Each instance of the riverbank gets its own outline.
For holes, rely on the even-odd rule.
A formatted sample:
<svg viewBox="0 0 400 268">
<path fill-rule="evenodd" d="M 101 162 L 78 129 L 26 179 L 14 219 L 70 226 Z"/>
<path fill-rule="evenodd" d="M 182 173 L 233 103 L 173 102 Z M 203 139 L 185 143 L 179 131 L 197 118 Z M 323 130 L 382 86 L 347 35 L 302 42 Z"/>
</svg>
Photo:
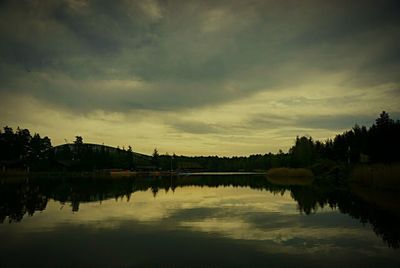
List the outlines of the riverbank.
<svg viewBox="0 0 400 268">
<path fill-rule="evenodd" d="M 148 176 L 175 176 L 179 173 L 175 171 L 136 171 L 120 170 L 115 171 L 83 171 L 79 172 L 71 171 L 36 171 L 32 172 L 18 171 L 12 171 L 0 172 L 0 178 L 37 177 L 51 177 L 56 178 L 61 177 L 78 178 L 80 177 L 85 178 L 89 177 L 93 178 L 94 177 L 98 178 L 105 177 L 111 177 L 115 178 L 120 177 Z"/>
<path fill-rule="evenodd" d="M 350 173 L 349 179 L 351 183 L 359 184 L 365 187 L 375 188 L 377 189 L 393 191 L 400 191 L 400 163 L 396 163 L 392 164 L 381 164 L 361 165 L 355 166 Z"/>
</svg>

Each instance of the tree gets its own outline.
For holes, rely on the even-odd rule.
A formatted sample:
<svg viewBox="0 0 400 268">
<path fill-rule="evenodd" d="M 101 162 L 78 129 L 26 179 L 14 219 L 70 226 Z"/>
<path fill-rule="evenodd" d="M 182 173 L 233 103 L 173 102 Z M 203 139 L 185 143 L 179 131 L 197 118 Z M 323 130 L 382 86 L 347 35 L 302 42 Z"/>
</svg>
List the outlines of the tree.
<svg viewBox="0 0 400 268">
<path fill-rule="evenodd" d="M 79 145 L 83 144 L 83 138 L 81 136 L 77 136 L 74 138 L 76 138 L 74 142 L 74 144 Z"/>
<path fill-rule="evenodd" d="M 152 155 L 152 161 L 154 166 L 158 167 L 159 165 L 159 154 L 157 148 L 155 148 Z"/>
<path fill-rule="evenodd" d="M 390 118 L 388 112 L 387 114 L 384 110 L 380 115 L 375 121 L 375 124 L 370 128 L 368 137 L 370 146 L 370 154 L 373 161 L 385 162 L 389 162 L 399 160 L 400 141 L 398 137 L 400 136 L 399 129 L 400 125 Z"/>
<path fill-rule="evenodd" d="M 37 133 L 35 133 L 31 140 L 31 158 L 33 159 L 37 159 L 39 158 L 42 151 L 42 140 L 39 134 Z"/>
<path fill-rule="evenodd" d="M 134 167 L 133 151 L 131 146 L 129 144 L 127 151 L 127 163 L 128 169 L 133 169 Z"/>
<path fill-rule="evenodd" d="M 382 111 L 379 118 L 378 117 L 375 121 L 377 128 L 386 128 L 393 124 L 395 122 L 391 119 L 390 118 L 388 112 Z"/>
<path fill-rule="evenodd" d="M 6 161 L 11 163 L 16 167 L 20 168 L 27 167 L 34 167 L 40 164 L 40 166 L 45 167 L 46 163 L 41 160 L 49 157 L 45 157 L 45 153 L 49 155 L 49 150 L 51 147 L 51 143 L 50 138 L 46 137 L 42 139 L 39 134 L 36 134 L 32 137 L 28 129 L 23 129 L 18 127 L 16 132 L 13 131 L 11 127 L 4 127 L 4 132 L 0 132 L 0 160 Z"/>
<path fill-rule="evenodd" d="M 15 137 L 13 129 L 10 127 L 6 126 L 5 128 L 4 126 L 4 132 L 0 133 L 0 155 L 1 159 L 0 160 L 8 160 L 15 159 L 16 157 L 16 152 L 14 148 L 16 143 L 16 137 Z"/>
<path fill-rule="evenodd" d="M 80 136 L 76 136 L 76 138 L 74 142 L 75 146 L 75 150 L 73 150 L 74 154 L 74 160 L 80 160 L 82 159 L 83 149 L 83 138 Z"/>
<path fill-rule="evenodd" d="M 306 137 L 304 136 L 300 138 L 296 137 L 295 145 L 290 149 L 290 153 L 292 156 L 292 164 L 295 166 L 302 167 L 306 167 L 312 164 L 316 157 L 316 151 L 314 147 L 314 143 L 311 137 Z"/>
<path fill-rule="evenodd" d="M 20 129 L 18 126 L 16 133 L 15 132 L 16 140 L 15 149 L 19 159 L 27 159 L 30 153 L 30 144 L 32 137 L 29 130 L 27 129 Z"/>
</svg>

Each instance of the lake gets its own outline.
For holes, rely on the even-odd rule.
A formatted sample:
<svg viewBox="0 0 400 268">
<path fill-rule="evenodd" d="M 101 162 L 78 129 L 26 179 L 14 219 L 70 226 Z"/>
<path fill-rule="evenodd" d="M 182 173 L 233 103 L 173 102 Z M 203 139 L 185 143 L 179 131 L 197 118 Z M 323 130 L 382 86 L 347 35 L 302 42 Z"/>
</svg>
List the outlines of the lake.
<svg viewBox="0 0 400 268">
<path fill-rule="evenodd" d="M 375 202 L 370 202 L 346 187 L 324 186 L 316 182 L 304 185 L 268 181 L 264 176 L 249 174 L 226 174 L 220 177 L 209 173 L 189 176 L 172 177 L 100 178 L 20 178 L 0 179 L 0 267 L 66 267 L 77 266 L 94 267 L 261 267 L 335 267 L 342 265 L 349 267 L 399 267 L 400 263 L 400 217 L 398 211 L 386 208 Z"/>
</svg>

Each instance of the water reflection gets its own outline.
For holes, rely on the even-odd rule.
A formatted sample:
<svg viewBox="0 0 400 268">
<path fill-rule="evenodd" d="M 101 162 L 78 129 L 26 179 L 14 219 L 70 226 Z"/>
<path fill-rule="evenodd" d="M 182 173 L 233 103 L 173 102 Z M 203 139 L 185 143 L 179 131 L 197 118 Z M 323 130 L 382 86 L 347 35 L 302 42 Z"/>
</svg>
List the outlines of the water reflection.
<svg viewBox="0 0 400 268">
<path fill-rule="evenodd" d="M 391 260 L 387 265 L 399 260 L 389 251 L 384 251 L 373 232 L 389 247 L 398 248 L 400 235 L 398 228 L 400 219 L 395 210 L 389 210 L 354 193 L 350 189 L 319 185 L 318 181 L 308 185 L 273 184 L 261 176 L 191 176 L 178 177 L 98 179 L 94 178 L 65 178 L 9 179 L 1 181 L 0 194 L 0 235 L 17 243 L 19 236 L 25 232 L 25 239 L 34 233 L 40 233 L 40 239 L 32 239 L 32 243 L 53 243 L 65 245 L 65 239 L 77 239 L 81 248 L 84 236 L 91 241 L 91 234 L 96 233 L 96 247 L 103 248 L 97 244 L 115 241 L 128 243 L 130 247 L 123 249 L 120 244 L 114 248 L 113 257 L 133 247 L 136 251 L 135 256 L 144 260 L 135 263 L 148 264 L 149 260 L 143 257 L 147 254 L 144 249 L 152 250 L 156 255 L 168 253 L 176 256 L 169 247 L 194 255 L 195 250 L 189 240 L 197 241 L 197 250 L 206 251 L 212 263 L 222 258 L 209 251 L 224 248 L 230 251 L 240 253 L 244 259 L 237 260 L 242 266 L 251 255 L 256 266 L 260 265 L 266 254 L 284 257 L 276 259 L 278 265 L 284 265 L 286 255 L 290 254 L 303 260 L 318 252 L 320 258 L 333 258 L 329 254 L 358 258 L 363 255 L 373 258 Z M 24 240 L 18 247 L 24 246 L 27 251 L 35 247 Z M 229 265 L 227 258 L 220 265 Z M 5 256 L 14 253 L 2 251 Z M 26 217 L 39 213 L 37 217 Z M 147 240 L 156 239 L 153 244 Z M 232 260 L 232 265 L 239 264 Z M 369 228 L 370 223 L 374 232 Z"/>
<path fill-rule="evenodd" d="M 392 247 L 399 247 L 400 233 L 398 226 L 400 222 L 399 215 L 392 211 L 388 211 L 365 201 L 353 194 L 348 190 L 331 187 L 323 187 L 316 185 L 305 186 L 293 185 L 279 185 L 271 183 L 261 176 L 231 176 L 227 177 L 199 176 L 189 176 L 191 177 L 125 178 L 116 179 L 76 178 L 63 178 L 62 180 L 55 178 L 21 179 L 3 180 L 0 189 L 0 222 L 6 222 L 21 221 L 25 215 L 32 215 L 37 211 L 42 211 L 46 209 L 47 204 L 50 199 L 70 204 L 72 211 L 77 212 L 81 202 L 92 202 L 110 199 L 119 199 L 126 198 L 127 202 L 135 192 L 151 190 L 155 199 L 160 191 L 174 191 L 178 187 L 198 186 L 203 187 L 248 187 L 252 189 L 264 190 L 274 194 L 283 195 L 286 191 L 290 192 L 291 197 L 297 202 L 299 211 L 306 214 L 313 213 L 324 207 L 337 208 L 343 213 L 348 214 L 364 223 L 372 224 L 375 232 L 379 235 Z"/>
</svg>

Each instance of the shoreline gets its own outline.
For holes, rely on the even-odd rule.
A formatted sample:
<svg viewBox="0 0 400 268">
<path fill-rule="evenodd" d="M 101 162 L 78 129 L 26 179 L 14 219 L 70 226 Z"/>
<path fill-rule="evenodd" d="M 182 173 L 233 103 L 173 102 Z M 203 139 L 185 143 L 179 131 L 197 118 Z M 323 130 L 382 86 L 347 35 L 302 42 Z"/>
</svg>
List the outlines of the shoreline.
<svg viewBox="0 0 400 268">
<path fill-rule="evenodd" d="M 82 172 L 74 171 L 33 171 L 29 172 L 23 171 L 12 171 L 0 172 L 0 178 L 25 177 L 77 177 L 113 177 L 128 177 L 151 176 L 218 176 L 241 175 L 265 175 L 266 172 L 203 172 L 172 171 L 132 171 L 123 170 L 119 171 L 80 171 Z"/>
</svg>

